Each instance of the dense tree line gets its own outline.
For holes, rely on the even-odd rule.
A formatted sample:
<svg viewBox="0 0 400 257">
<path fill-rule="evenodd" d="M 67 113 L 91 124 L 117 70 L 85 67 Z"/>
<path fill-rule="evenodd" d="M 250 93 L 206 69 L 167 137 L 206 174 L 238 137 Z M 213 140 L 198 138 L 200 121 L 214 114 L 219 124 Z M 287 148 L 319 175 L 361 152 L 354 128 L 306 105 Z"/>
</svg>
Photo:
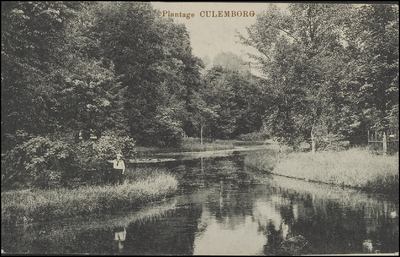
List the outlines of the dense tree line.
<svg viewBox="0 0 400 257">
<path fill-rule="evenodd" d="M 89 131 L 93 131 L 99 136 L 105 131 L 110 129 L 130 135 L 141 144 L 164 145 L 179 143 L 182 127 L 179 114 L 185 111 L 185 106 L 200 80 L 199 68 L 202 62 L 192 55 L 188 34 L 184 26 L 175 24 L 171 20 L 161 18 L 158 12 L 152 9 L 150 3 L 122 3 L 22 2 L 7 2 L 3 4 L 2 19 L 2 129 L 3 147 L 10 148 L 8 143 L 18 129 L 36 135 L 59 132 L 83 133 L 88 138 Z"/>
<path fill-rule="evenodd" d="M 258 60 L 266 77 L 265 85 L 268 89 L 269 104 L 265 116 L 265 126 L 271 135 L 282 137 L 289 143 L 296 145 L 296 142 L 311 140 L 313 152 L 318 142 L 345 139 L 357 144 L 365 143 L 368 129 L 384 130 L 389 129 L 398 130 L 399 82 L 399 56 L 398 5 L 381 4 L 363 5 L 335 4 L 290 4 L 287 12 L 283 12 L 274 5 L 257 17 L 257 22 L 248 28 L 248 37 L 239 34 L 242 43 L 256 48 L 260 54 L 252 56 Z"/>
<path fill-rule="evenodd" d="M 291 4 L 286 12 L 282 12 L 274 5 L 257 17 L 256 23 L 248 28 L 249 37 L 239 36 L 242 43 L 256 48 L 260 54 L 255 56 L 262 68 L 263 78 L 252 75 L 247 64 L 238 56 L 231 53 L 220 53 L 206 71 L 202 60 L 192 54 L 189 35 L 184 25 L 174 23 L 172 19 L 162 18 L 160 11 L 153 9 L 150 3 L 121 2 L 59 2 L 2 2 L 1 132 L 2 148 L 2 185 L 20 181 L 47 181 L 45 187 L 53 180 L 66 184 L 82 170 L 100 169 L 104 160 L 120 150 L 128 155 L 134 145 L 180 147 L 183 135 L 223 139 L 232 139 L 248 133 L 266 131 L 269 135 L 282 137 L 293 146 L 310 138 L 315 150 L 317 142 L 346 139 L 354 143 L 362 143 L 369 128 L 385 129 L 389 127 L 398 130 L 398 37 L 398 5 Z M 94 135 L 98 141 L 88 140 Z"/>
</svg>

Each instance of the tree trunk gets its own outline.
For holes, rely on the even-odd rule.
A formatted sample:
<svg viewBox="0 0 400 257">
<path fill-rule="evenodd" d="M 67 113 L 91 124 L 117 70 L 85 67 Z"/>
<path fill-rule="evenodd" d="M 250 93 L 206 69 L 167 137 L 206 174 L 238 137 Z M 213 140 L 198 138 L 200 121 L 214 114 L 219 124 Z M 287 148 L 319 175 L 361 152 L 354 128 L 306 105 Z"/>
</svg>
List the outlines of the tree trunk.
<svg viewBox="0 0 400 257">
<path fill-rule="evenodd" d="M 383 155 L 387 155 L 387 141 L 386 132 L 383 132 Z"/>
<path fill-rule="evenodd" d="M 201 126 L 201 147 L 203 144 L 203 126 Z"/>
<path fill-rule="evenodd" d="M 315 154 L 316 150 L 316 143 L 315 139 L 314 134 L 315 121 L 314 121 L 312 126 L 311 133 L 311 143 L 312 153 Z"/>
</svg>

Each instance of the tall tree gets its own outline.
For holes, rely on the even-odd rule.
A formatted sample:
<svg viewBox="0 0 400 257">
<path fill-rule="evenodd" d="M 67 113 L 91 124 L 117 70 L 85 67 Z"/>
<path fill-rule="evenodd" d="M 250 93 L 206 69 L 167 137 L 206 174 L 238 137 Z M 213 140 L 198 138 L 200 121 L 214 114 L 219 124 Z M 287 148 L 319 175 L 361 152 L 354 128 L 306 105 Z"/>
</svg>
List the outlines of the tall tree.
<svg viewBox="0 0 400 257">
<path fill-rule="evenodd" d="M 54 131 L 56 127 L 53 117 L 49 116 L 48 102 L 52 98 L 53 88 L 48 85 L 54 70 L 63 66 L 66 41 L 66 29 L 70 20 L 76 17 L 76 13 L 82 8 L 82 3 L 70 2 L 19 2 L 2 2 L 2 65 L 1 72 L 2 92 L 1 96 L 2 108 L 2 140 L 6 134 L 12 134 L 19 130 L 37 134 Z M 6 139 L 1 146 L 7 147 Z"/>
<path fill-rule="evenodd" d="M 191 110 L 192 110 L 191 115 L 191 120 L 192 124 L 199 129 L 200 138 L 201 142 L 201 145 L 203 145 L 204 131 L 206 127 L 214 123 L 219 116 L 218 111 L 221 107 L 218 105 L 212 105 L 208 104 L 203 98 L 205 94 L 201 95 L 201 91 L 194 94 L 190 102 Z"/>
<path fill-rule="evenodd" d="M 260 52 L 259 56 L 251 55 L 262 64 L 262 70 L 266 76 L 271 88 L 271 94 L 274 98 L 267 114 L 267 125 L 273 135 L 286 137 L 287 141 L 294 143 L 294 137 L 304 137 L 304 132 L 310 136 L 314 152 L 316 148 L 316 136 L 318 128 L 322 126 L 326 117 L 330 116 L 334 110 L 328 106 L 334 102 L 338 80 L 336 74 L 340 73 L 342 45 L 339 39 L 341 29 L 346 19 L 347 7 L 342 5 L 312 4 L 289 4 L 288 13 L 282 12 L 273 4 L 268 10 L 257 17 L 257 22 L 248 28 L 249 38 L 239 35 L 242 43 L 256 48 Z"/>
<path fill-rule="evenodd" d="M 88 9 L 92 7 L 95 3 L 49 2 L 10 2 L 3 3 L 2 18 L 2 65 L 2 120 L 2 138 L 6 135 L 12 135 L 19 130 L 25 131 L 33 135 L 45 135 L 59 132 L 78 133 L 80 129 L 85 131 L 94 130 L 99 134 L 104 130 L 111 129 L 126 130 L 126 124 L 122 109 L 122 101 L 121 96 L 124 89 L 116 81 L 112 64 L 104 64 L 94 50 L 97 46 L 96 39 L 88 37 L 88 31 L 93 21 L 89 15 Z"/>
<path fill-rule="evenodd" d="M 225 139 L 230 138 L 234 138 L 242 134 L 258 131 L 262 125 L 262 116 L 264 112 L 264 105 L 262 97 L 263 94 L 262 85 L 259 80 L 249 73 L 242 74 L 238 69 L 241 67 L 237 65 L 232 69 L 225 69 L 220 66 L 214 67 L 205 74 L 202 90 L 203 99 L 209 106 L 217 105 L 221 108 L 216 109 L 219 117 L 207 127 L 207 133 L 214 138 Z"/>
<path fill-rule="evenodd" d="M 92 31 L 94 37 L 99 38 L 102 56 L 107 60 L 115 64 L 115 70 L 123 86 L 128 87 L 125 96 L 127 102 L 125 108 L 128 112 L 130 131 L 131 135 L 141 144 L 154 143 L 149 141 L 150 138 L 158 141 L 160 145 L 165 145 L 165 134 L 170 133 L 170 140 L 179 140 L 173 135 L 181 135 L 182 122 L 175 113 L 181 111 L 189 101 L 189 96 L 199 82 L 200 77 L 199 68 L 201 64 L 200 60 L 194 57 L 191 52 L 189 36 L 184 26 L 176 24 L 170 19 L 161 18 L 161 13 L 153 9 L 150 3 L 117 2 L 115 3 L 105 2 L 99 4 L 94 13 L 96 18 Z M 166 108 L 176 111 L 165 112 Z"/>
<path fill-rule="evenodd" d="M 358 102 L 365 114 L 366 124 L 369 128 L 382 129 L 386 129 L 390 127 L 398 130 L 399 81 L 399 6 L 391 4 L 367 4 L 356 7 L 352 13 L 351 20 L 346 29 L 345 37 L 349 45 L 348 49 L 349 55 L 353 58 L 348 62 L 349 70 L 351 67 L 351 72 L 347 73 L 347 79 L 352 81 L 354 89 L 357 90 L 357 96 Z"/>
</svg>

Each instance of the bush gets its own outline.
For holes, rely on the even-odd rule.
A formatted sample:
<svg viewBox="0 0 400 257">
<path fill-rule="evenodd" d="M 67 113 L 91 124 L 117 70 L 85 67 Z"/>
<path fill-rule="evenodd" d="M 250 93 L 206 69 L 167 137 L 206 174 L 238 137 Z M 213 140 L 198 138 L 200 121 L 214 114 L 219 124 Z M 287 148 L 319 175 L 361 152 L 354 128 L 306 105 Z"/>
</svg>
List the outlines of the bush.
<svg viewBox="0 0 400 257">
<path fill-rule="evenodd" d="M 99 140 L 93 141 L 82 141 L 75 145 L 75 155 L 76 164 L 80 167 L 85 170 L 91 170 L 95 169 L 102 168 L 102 164 L 104 164 L 106 160 L 110 160 L 115 158 L 116 153 L 121 153 L 125 158 L 133 156 L 135 152 L 134 150 L 135 142 L 133 139 L 127 136 L 123 136 L 117 135 L 111 131 L 107 131 L 102 134 Z"/>
<path fill-rule="evenodd" d="M 119 135 L 111 131 L 106 131 L 100 139 L 96 141 L 84 141 L 76 143 L 72 142 L 67 139 L 68 143 L 59 139 L 51 139 L 47 137 L 33 137 L 21 143 L 5 153 L 2 158 L 1 167 L 2 179 L 1 177 L 2 189 L 13 189 L 34 187 L 42 189 L 61 186 L 70 186 L 82 181 L 91 184 L 97 184 L 103 181 L 105 173 L 110 166 L 107 160 L 115 159 L 115 154 L 119 152 L 128 157 L 134 154 L 134 148 L 135 143 L 131 137 Z"/>
<path fill-rule="evenodd" d="M 16 130 L 15 133 L 11 134 L 9 133 L 5 133 L 2 137 L 1 148 L 1 152 L 3 153 L 24 142 L 30 139 L 29 134 L 23 130 Z"/>
<path fill-rule="evenodd" d="M 342 135 L 336 134 L 331 134 L 331 133 L 326 135 L 317 137 L 318 144 L 318 150 L 321 151 L 341 151 L 348 150 L 350 146 L 350 142 L 348 141 L 343 141 L 344 137 Z"/>
<path fill-rule="evenodd" d="M 111 164 L 106 161 L 115 159 L 116 153 L 121 153 L 124 159 L 131 157 L 135 154 L 135 141 L 130 137 L 118 134 L 112 131 L 105 131 L 99 139 L 95 141 L 83 141 L 74 145 L 74 164 L 79 173 L 77 175 L 81 180 L 87 184 L 99 184 L 105 182 L 107 172 L 111 168 Z"/>
<path fill-rule="evenodd" d="M 147 129 L 145 137 L 142 137 L 140 141 L 141 145 L 146 146 L 169 147 L 174 147 L 176 148 L 181 146 L 183 138 L 182 134 L 182 130 L 177 124 L 165 122 L 161 117 L 160 120 L 151 124 Z"/>
<path fill-rule="evenodd" d="M 42 137 L 34 137 L 18 145 L 11 150 L 5 153 L 2 159 L 2 165 L 1 169 L 2 175 L 2 188 L 32 187 L 47 188 L 59 185 L 63 182 L 64 174 L 71 170 L 72 158 L 72 152 L 70 146 L 64 142 L 59 140 L 55 140 L 53 141 L 46 137 Z"/>
</svg>

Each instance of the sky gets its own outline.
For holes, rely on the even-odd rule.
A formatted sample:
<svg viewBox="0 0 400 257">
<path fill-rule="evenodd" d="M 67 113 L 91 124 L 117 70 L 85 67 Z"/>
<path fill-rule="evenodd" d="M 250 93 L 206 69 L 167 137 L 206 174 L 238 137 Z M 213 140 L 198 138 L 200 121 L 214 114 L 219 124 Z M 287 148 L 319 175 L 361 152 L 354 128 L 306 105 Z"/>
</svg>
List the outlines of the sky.
<svg viewBox="0 0 400 257">
<path fill-rule="evenodd" d="M 231 52 L 240 56 L 245 60 L 248 60 L 246 52 L 255 52 L 253 48 L 245 46 L 237 42 L 238 38 L 235 35 L 235 29 L 245 36 L 247 35 L 246 28 L 256 22 L 256 15 L 252 17 L 201 17 L 201 11 L 214 11 L 215 15 L 220 11 L 248 11 L 246 12 L 254 11 L 255 14 L 265 11 L 268 7 L 269 3 L 239 3 L 235 2 L 231 3 L 227 2 L 220 3 L 200 2 L 195 3 L 175 2 L 152 2 L 154 9 L 159 9 L 161 12 L 166 11 L 170 11 L 170 13 L 193 13 L 195 17 L 188 19 L 181 17 L 174 17 L 174 22 L 185 24 L 190 36 L 191 45 L 195 56 L 202 58 L 207 55 L 212 61 L 217 54 L 221 52 Z M 279 2 L 278 7 L 283 9 L 288 5 Z"/>
</svg>

